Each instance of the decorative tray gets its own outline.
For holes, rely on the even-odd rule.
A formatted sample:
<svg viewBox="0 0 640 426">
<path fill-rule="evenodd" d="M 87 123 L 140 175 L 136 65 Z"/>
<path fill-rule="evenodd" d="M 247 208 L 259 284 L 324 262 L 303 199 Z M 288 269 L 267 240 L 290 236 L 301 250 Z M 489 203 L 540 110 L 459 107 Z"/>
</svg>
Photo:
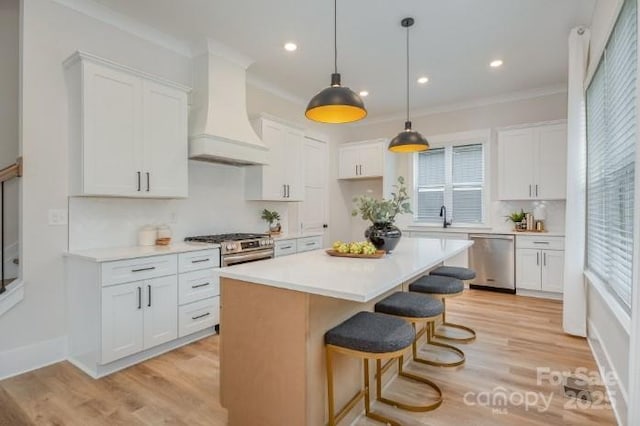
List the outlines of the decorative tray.
<svg viewBox="0 0 640 426">
<path fill-rule="evenodd" d="M 325 251 L 328 255 L 336 257 L 361 258 L 369 258 L 373 259 L 385 257 L 385 250 L 377 250 L 375 254 L 368 255 L 366 254 L 341 253 L 333 249 L 329 249 Z"/>
</svg>

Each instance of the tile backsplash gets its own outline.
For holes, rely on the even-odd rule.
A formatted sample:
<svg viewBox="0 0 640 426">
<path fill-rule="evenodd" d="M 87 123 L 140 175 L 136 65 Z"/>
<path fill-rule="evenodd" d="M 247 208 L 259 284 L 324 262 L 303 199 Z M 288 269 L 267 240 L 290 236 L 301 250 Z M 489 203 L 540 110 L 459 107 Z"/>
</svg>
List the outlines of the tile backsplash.
<svg viewBox="0 0 640 426">
<path fill-rule="evenodd" d="M 261 210 L 265 208 L 278 211 L 282 217 L 281 222 L 286 233 L 290 220 L 295 221 L 297 213 L 297 203 L 245 201 L 244 196 L 244 169 L 237 167 L 191 161 L 189 165 L 189 198 L 177 200 L 72 197 L 69 201 L 69 250 L 80 250 L 98 248 L 132 246 L 137 245 L 138 230 L 145 225 L 168 224 L 172 229 L 174 241 L 182 241 L 186 236 L 233 232 L 266 232 L 267 225 L 260 217 Z"/>
</svg>

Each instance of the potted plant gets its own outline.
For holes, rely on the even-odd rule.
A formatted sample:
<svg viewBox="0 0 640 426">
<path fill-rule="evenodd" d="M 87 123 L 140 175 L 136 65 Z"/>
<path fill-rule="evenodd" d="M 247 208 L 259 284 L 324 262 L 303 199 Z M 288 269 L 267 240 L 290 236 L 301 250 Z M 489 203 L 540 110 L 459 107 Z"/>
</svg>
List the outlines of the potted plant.
<svg viewBox="0 0 640 426">
<path fill-rule="evenodd" d="M 365 231 L 365 236 L 378 249 L 388 252 L 392 251 L 398 243 L 402 235 L 400 229 L 394 225 L 397 214 L 412 213 L 410 206 L 408 194 L 404 179 L 401 175 L 394 186 L 395 190 L 392 194 L 392 198 L 379 200 L 368 195 L 364 195 L 354 198 L 354 202 L 356 207 L 352 212 L 352 216 L 357 216 L 359 213 L 363 220 L 371 222 L 371 226 Z"/>
<path fill-rule="evenodd" d="M 505 217 L 505 221 L 509 222 L 509 221 L 513 222 L 514 226 L 514 229 L 518 230 L 521 226 L 521 222 L 525 219 L 526 215 L 522 208 L 520 212 L 513 212 Z"/>
<path fill-rule="evenodd" d="M 278 212 L 274 210 L 275 211 L 269 211 L 268 209 L 264 209 L 262 212 L 261 218 L 267 222 L 269 226 L 269 233 L 279 233 L 281 229 L 281 226 L 279 222 L 280 216 Z"/>
</svg>

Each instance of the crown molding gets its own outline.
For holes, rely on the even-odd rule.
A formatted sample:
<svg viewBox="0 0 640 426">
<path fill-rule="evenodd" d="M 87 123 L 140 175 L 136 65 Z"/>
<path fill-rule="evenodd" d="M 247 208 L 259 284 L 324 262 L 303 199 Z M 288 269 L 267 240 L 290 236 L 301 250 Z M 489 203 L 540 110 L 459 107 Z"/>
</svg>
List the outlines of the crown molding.
<svg viewBox="0 0 640 426">
<path fill-rule="evenodd" d="M 513 92 L 490 97 L 479 98 L 457 103 L 447 104 L 439 106 L 414 110 L 410 113 L 412 119 L 425 116 L 486 106 L 523 100 L 531 99 L 563 93 L 567 93 L 567 85 L 561 84 L 526 90 Z M 407 119 L 404 113 L 386 115 L 370 118 L 357 123 L 351 124 L 352 127 L 359 127 L 392 121 L 403 120 Z"/>
<path fill-rule="evenodd" d="M 253 86 L 264 90 L 283 99 L 291 102 L 295 104 L 303 107 L 307 107 L 307 101 L 300 97 L 295 95 L 288 91 L 253 74 L 249 73 L 247 75 L 247 83 Z"/>
<path fill-rule="evenodd" d="M 124 14 L 115 11 L 107 7 L 92 0 L 53 0 L 53 2 L 87 16 L 113 26 L 123 31 L 160 46 L 186 57 L 192 57 L 192 50 L 189 43 L 169 35 Z"/>
</svg>

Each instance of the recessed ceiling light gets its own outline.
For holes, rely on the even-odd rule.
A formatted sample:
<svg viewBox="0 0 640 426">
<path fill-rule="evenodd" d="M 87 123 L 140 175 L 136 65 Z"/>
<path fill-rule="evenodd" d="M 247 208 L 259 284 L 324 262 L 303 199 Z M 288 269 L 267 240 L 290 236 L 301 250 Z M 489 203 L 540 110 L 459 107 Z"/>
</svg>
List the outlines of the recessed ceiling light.
<svg viewBox="0 0 640 426">
<path fill-rule="evenodd" d="M 365 90 L 362 91 L 360 91 L 359 94 L 361 97 L 367 97 L 369 94 L 369 92 Z"/>
<path fill-rule="evenodd" d="M 503 65 L 503 61 L 499 59 L 495 60 L 494 59 L 491 63 L 490 61 L 490 66 L 493 68 L 497 68 Z"/>
<path fill-rule="evenodd" d="M 425 76 L 418 78 L 417 82 L 420 84 L 426 84 L 429 80 L 429 78 Z"/>
<path fill-rule="evenodd" d="M 285 50 L 290 51 L 288 52 L 292 52 L 296 50 L 297 50 L 297 46 L 295 43 L 291 42 L 286 42 L 284 46 Z"/>
</svg>

